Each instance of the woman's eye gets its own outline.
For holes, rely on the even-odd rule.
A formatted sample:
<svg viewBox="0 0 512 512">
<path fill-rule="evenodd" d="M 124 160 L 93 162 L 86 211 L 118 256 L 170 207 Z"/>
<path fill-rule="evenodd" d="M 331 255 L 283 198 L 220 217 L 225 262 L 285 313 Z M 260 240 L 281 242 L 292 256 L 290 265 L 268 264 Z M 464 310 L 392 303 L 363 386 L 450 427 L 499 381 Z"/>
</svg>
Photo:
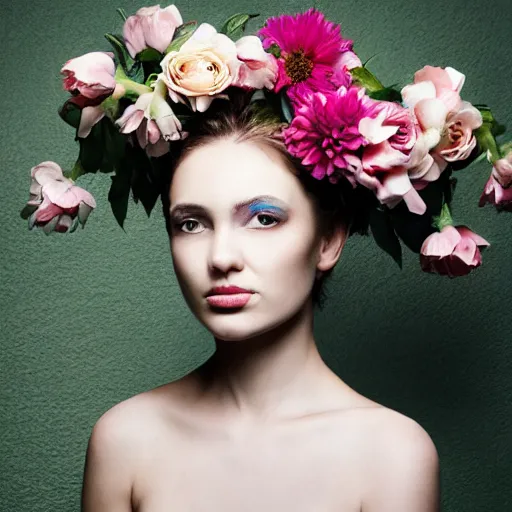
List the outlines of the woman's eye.
<svg viewBox="0 0 512 512">
<path fill-rule="evenodd" d="M 280 221 L 279 219 L 272 215 L 264 213 L 260 213 L 260 214 L 255 215 L 252 220 L 256 219 L 258 227 L 259 226 L 272 226 L 277 225 Z"/>
<path fill-rule="evenodd" d="M 177 226 L 180 230 L 185 232 L 186 233 L 197 233 L 201 231 L 194 230 L 194 228 L 201 224 L 200 222 L 196 220 L 188 219 L 178 224 Z"/>
</svg>

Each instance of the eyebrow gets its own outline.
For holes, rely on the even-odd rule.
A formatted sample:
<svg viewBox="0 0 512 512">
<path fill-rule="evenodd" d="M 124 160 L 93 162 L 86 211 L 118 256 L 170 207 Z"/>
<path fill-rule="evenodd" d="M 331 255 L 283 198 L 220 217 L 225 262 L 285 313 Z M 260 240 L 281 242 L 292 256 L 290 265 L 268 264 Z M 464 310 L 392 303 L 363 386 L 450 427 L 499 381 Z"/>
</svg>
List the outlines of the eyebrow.
<svg viewBox="0 0 512 512">
<path fill-rule="evenodd" d="M 273 203 L 268 205 L 270 207 L 274 206 L 287 209 L 286 203 L 276 197 L 269 195 L 262 195 L 260 196 L 256 196 L 252 198 L 238 202 L 232 207 L 232 213 L 235 214 L 246 207 L 262 203 Z M 198 214 L 208 214 L 209 210 L 205 207 L 201 205 L 193 203 L 179 203 L 170 210 L 170 216 L 176 216 L 193 213 Z"/>
</svg>

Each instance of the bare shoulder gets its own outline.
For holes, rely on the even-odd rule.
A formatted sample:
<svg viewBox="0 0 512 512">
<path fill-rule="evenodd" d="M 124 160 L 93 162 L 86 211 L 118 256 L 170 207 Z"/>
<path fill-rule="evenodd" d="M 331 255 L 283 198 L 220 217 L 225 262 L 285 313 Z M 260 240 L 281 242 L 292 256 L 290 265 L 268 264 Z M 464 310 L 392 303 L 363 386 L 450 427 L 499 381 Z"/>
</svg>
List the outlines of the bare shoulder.
<svg viewBox="0 0 512 512">
<path fill-rule="evenodd" d="M 387 407 L 375 407 L 361 410 L 359 414 L 359 424 L 364 434 L 365 446 L 364 455 L 361 460 L 362 472 L 365 476 L 365 491 L 363 512 L 388 512 L 437 512 L 439 508 L 439 462 L 438 453 L 432 438 L 417 421 Z"/>
</svg>

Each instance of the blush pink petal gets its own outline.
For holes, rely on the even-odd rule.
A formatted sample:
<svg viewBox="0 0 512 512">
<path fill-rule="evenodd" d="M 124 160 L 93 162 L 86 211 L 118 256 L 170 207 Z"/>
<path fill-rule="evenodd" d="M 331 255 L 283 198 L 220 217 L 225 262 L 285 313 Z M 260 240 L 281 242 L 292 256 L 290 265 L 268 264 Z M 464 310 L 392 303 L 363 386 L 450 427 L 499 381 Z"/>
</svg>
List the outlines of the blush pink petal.
<svg viewBox="0 0 512 512">
<path fill-rule="evenodd" d="M 159 9 L 156 13 L 151 16 L 146 16 L 142 21 L 142 26 L 147 46 L 155 49 L 162 53 L 166 50 L 173 38 L 176 28 L 183 24 L 183 20 L 178 10 L 173 4 L 163 9 Z"/>
<path fill-rule="evenodd" d="M 88 98 L 95 98 L 109 94 L 114 91 L 116 84 L 114 77 L 115 73 L 115 65 L 113 59 L 113 53 L 109 52 L 90 52 L 79 57 L 71 59 L 62 67 L 61 72 L 64 76 L 64 86 L 66 90 L 71 91 L 77 90 L 84 96 Z"/>
<path fill-rule="evenodd" d="M 440 132 L 443 129 L 448 111 L 445 104 L 441 100 L 434 98 L 435 99 L 430 98 L 424 99 L 417 102 L 414 108 L 414 112 L 419 123 L 424 131 L 430 129 L 434 129 Z"/>
<path fill-rule="evenodd" d="M 507 189 L 512 186 L 512 150 L 505 157 L 500 159 L 495 162 L 492 171 L 492 175 L 503 188 Z"/>
<path fill-rule="evenodd" d="M 462 238 L 458 231 L 454 226 L 446 226 L 439 232 L 434 233 L 427 237 L 423 243 L 420 252 L 422 255 L 441 258 L 449 256 L 453 251 Z"/>
<path fill-rule="evenodd" d="M 461 236 L 463 237 L 472 239 L 478 246 L 489 246 L 490 244 L 483 238 L 477 234 L 473 232 L 468 228 L 464 226 L 457 226 L 457 228 Z"/>
<path fill-rule="evenodd" d="M 410 108 L 414 108 L 419 101 L 427 99 L 436 99 L 436 88 L 432 82 L 426 81 L 415 84 L 411 84 L 406 86 L 402 88 L 401 93 L 404 105 Z"/>
<path fill-rule="evenodd" d="M 105 116 L 105 112 L 100 105 L 96 106 L 92 106 L 84 107 L 81 112 L 80 124 L 77 133 L 78 137 L 82 138 L 86 138 L 90 134 L 92 127 L 96 124 Z"/>
</svg>

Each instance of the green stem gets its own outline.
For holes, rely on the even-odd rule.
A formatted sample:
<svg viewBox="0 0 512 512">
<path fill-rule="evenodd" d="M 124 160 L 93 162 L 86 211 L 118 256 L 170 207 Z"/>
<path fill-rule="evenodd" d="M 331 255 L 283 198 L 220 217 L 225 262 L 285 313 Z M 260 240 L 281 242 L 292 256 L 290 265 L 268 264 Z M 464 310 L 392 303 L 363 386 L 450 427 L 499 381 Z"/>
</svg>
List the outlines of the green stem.
<svg viewBox="0 0 512 512">
<path fill-rule="evenodd" d="M 491 131 L 490 126 L 485 122 L 481 127 L 474 131 L 480 148 L 487 154 L 490 161 L 493 165 L 498 159 L 502 158 L 501 153 L 495 138 Z"/>
<path fill-rule="evenodd" d="M 434 218 L 433 225 L 435 227 L 440 231 L 446 226 L 453 225 L 453 221 L 448 204 L 444 203 L 439 216 Z"/>
<path fill-rule="evenodd" d="M 75 163 L 71 171 L 67 177 L 73 181 L 75 182 L 81 175 L 85 173 L 85 171 L 82 166 L 80 160 L 78 159 Z"/>
<path fill-rule="evenodd" d="M 115 78 L 116 82 L 124 87 L 126 92 L 125 94 L 129 94 L 139 96 L 145 93 L 152 92 L 152 89 L 146 85 L 135 82 L 127 77 L 122 67 L 119 64 L 116 70 Z"/>
</svg>

